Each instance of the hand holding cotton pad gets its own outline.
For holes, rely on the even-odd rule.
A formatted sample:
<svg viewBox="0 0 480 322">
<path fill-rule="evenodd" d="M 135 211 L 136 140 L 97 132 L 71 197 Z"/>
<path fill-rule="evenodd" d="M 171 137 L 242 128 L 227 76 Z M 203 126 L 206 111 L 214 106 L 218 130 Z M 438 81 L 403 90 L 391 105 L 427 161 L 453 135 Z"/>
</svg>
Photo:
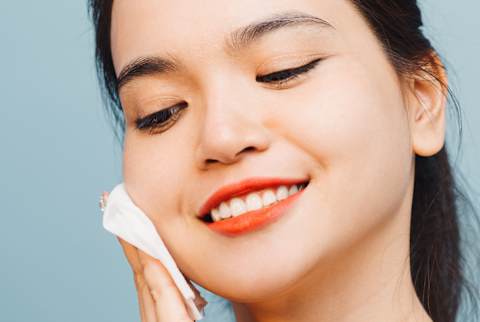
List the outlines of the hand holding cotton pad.
<svg viewBox="0 0 480 322">
<path fill-rule="evenodd" d="M 106 230 L 119 237 L 151 256 L 161 261 L 161 262 L 167 270 L 181 293 L 190 316 L 194 320 L 199 320 L 203 318 L 203 314 L 200 308 L 195 305 L 195 295 L 164 244 L 150 219 L 136 206 L 128 195 L 124 187 L 123 183 L 116 186 L 110 193 L 103 212 L 103 226 Z"/>
</svg>

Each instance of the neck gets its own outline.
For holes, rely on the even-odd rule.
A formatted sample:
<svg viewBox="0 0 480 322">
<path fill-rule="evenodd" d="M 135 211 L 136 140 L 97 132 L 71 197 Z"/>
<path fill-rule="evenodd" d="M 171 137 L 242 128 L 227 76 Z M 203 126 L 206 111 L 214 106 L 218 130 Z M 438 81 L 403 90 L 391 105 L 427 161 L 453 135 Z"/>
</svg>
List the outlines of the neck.
<svg viewBox="0 0 480 322">
<path fill-rule="evenodd" d="M 415 292 L 411 276 L 409 257 L 409 243 L 410 215 L 407 211 L 410 207 L 402 207 L 406 209 L 400 212 L 372 234 L 359 241 L 351 248 L 336 254 L 334 258 L 325 258 L 297 284 L 272 298 L 260 302 L 248 303 L 231 302 L 238 322 L 341 322 L 414 322 L 431 322 Z"/>
</svg>

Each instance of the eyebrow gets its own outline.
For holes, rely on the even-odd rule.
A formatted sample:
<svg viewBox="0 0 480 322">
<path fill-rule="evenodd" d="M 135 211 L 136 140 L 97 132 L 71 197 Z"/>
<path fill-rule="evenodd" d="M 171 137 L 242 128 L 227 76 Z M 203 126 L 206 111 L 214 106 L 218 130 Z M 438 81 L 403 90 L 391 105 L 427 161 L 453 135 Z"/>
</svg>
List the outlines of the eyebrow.
<svg viewBox="0 0 480 322">
<path fill-rule="evenodd" d="M 259 20 L 237 29 L 230 33 L 225 39 L 225 48 L 227 52 L 232 53 L 238 52 L 247 47 L 254 42 L 259 40 L 262 36 L 275 31 L 286 28 L 303 25 L 303 26 L 310 25 L 316 26 L 322 29 L 335 29 L 335 27 L 327 21 L 315 16 L 298 11 L 289 11 L 273 15 L 266 19 Z M 180 63 L 172 56 L 167 57 L 153 56 L 144 56 L 135 59 L 126 65 L 121 71 L 117 79 L 117 92 L 123 86 L 134 79 L 150 75 L 164 74 L 178 71 L 180 67 Z"/>
</svg>

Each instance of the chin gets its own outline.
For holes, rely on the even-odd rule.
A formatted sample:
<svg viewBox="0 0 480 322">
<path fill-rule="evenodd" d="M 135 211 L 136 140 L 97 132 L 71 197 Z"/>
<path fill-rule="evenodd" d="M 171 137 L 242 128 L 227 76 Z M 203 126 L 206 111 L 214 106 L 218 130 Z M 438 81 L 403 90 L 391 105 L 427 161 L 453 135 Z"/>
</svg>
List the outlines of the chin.
<svg viewBox="0 0 480 322">
<path fill-rule="evenodd" d="M 307 273 L 317 265 L 320 254 L 313 254 L 307 249 L 301 252 L 293 248 L 282 250 L 271 250 L 270 255 L 266 256 L 264 252 L 250 254 L 234 261 L 224 260 L 229 265 L 215 265 L 215 271 L 212 271 L 212 267 L 205 267 L 202 271 L 209 272 L 208 277 L 204 274 L 199 284 L 210 291 L 222 297 L 235 302 L 244 303 L 255 302 L 275 298 L 279 293 L 284 292 L 293 287 L 303 279 Z M 218 266 L 222 266 L 221 270 Z"/>
</svg>

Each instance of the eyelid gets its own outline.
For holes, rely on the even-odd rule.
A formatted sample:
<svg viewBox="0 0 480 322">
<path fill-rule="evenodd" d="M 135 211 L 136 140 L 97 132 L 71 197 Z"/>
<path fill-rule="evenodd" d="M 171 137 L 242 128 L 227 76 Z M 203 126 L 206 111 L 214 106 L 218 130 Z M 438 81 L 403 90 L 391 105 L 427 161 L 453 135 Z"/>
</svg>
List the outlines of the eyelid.
<svg viewBox="0 0 480 322">
<path fill-rule="evenodd" d="M 150 116 L 160 112 L 161 110 L 165 110 L 170 108 L 184 101 L 183 99 L 177 96 L 171 95 L 156 95 L 145 99 L 140 99 L 134 104 L 135 114 L 133 120 L 145 119 Z"/>
<path fill-rule="evenodd" d="M 296 67 L 283 69 L 276 72 L 256 76 L 256 81 L 263 84 L 268 88 L 272 87 L 279 90 L 282 90 L 290 88 L 299 82 L 307 77 L 309 72 L 315 68 L 325 58 L 317 58 L 300 66 Z"/>
<path fill-rule="evenodd" d="M 145 99 L 139 99 L 136 104 L 137 112 L 138 110 L 137 118 L 141 118 L 153 113 L 158 112 L 161 108 L 159 107 L 168 108 L 182 101 L 183 100 L 181 97 L 172 95 L 154 95 Z M 150 109 L 152 112 L 148 112 Z"/>
<path fill-rule="evenodd" d="M 161 128 L 161 132 L 165 131 L 175 123 L 181 116 L 186 108 L 188 108 L 188 102 L 183 101 L 176 104 L 164 108 L 160 108 L 158 111 L 136 118 L 135 123 L 135 128 L 140 131 L 147 130 L 151 132 Z M 159 123 L 154 124 L 151 126 L 143 126 L 147 123 L 152 121 L 156 117 L 167 113 L 171 115 L 166 121 Z"/>
<path fill-rule="evenodd" d="M 269 59 L 262 63 L 258 66 L 255 72 L 260 75 L 265 75 L 285 69 L 291 69 L 308 63 L 312 61 L 314 57 L 318 58 L 322 58 L 323 56 L 317 52 L 316 53 L 306 54 L 286 54 L 282 55 Z M 262 70 L 267 64 L 268 68 L 266 70 Z M 294 66 L 291 65 L 294 64 Z"/>
</svg>

